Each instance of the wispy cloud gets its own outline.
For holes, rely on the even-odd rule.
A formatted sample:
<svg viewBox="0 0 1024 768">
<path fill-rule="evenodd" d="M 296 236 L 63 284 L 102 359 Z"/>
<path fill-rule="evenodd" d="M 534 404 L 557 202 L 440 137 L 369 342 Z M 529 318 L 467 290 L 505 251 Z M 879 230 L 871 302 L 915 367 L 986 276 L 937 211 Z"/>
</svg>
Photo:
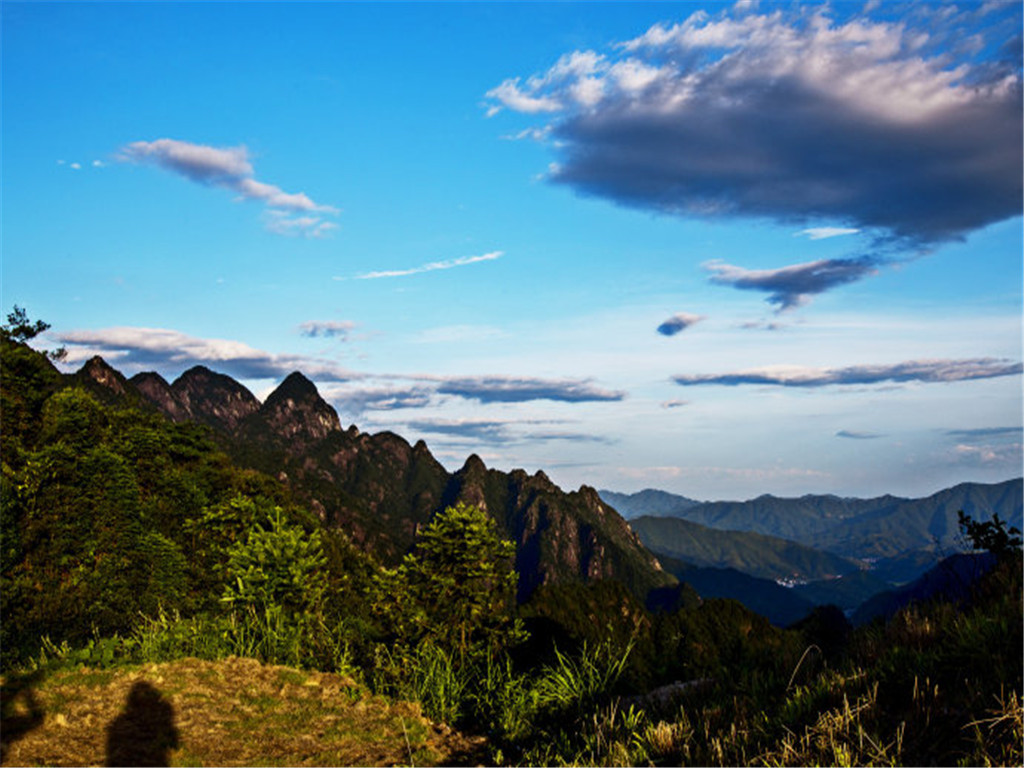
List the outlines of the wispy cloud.
<svg viewBox="0 0 1024 768">
<path fill-rule="evenodd" d="M 340 413 L 357 416 L 367 412 L 404 410 L 405 409 L 421 409 L 430 406 L 434 400 L 434 390 L 429 387 L 418 386 L 406 387 L 363 387 L 335 386 L 329 385 L 324 388 L 323 396 L 331 402 Z"/>
<path fill-rule="evenodd" d="M 477 401 L 485 404 L 502 403 L 521 403 L 544 400 L 568 403 L 604 402 L 624 400 L 626 392 L 608 390 L 597 386 L 589 379 L 556 379 L 486 375 L 478 376 L 454 376 L 386 374 L 366 377 L 395 382 L 400 381 L 414 382 L 408 386 L 352 387 L 345 386 L 328 389 L 326 395 L 340 411 L 356 414 L 364 411 L 421 408 L 436 404 L 447 396 Z M 417 424 L 440 423 L 443 427 L 449 423 L 421 421 Z M 548 420 L 534 423 L 553 423 Z M 526 423 L 520 420 L 514 423 Z"/>
<path fill-rule="evenodd" d="M 792 366 L 775 366 L 721 374 L 690 374 L 673 376 L 672 380 L 682 386 L 707 385 L 770 385 L 787 387 L 810 388 L 832 386 L 866 385 L 891 382 L 945 383 L 994 378 L 1022 374 L 1022 363 L 988 357 L 956 360 L 922 360 L 880 365 L 862 365 L 837 368 L 819 368 Z"/>
<path fill-rule="evenodd" d="M 778 322 L 754 321 L 747 322 L 744 322 L 739 325 L 740 329 L 749 330 L 780 331 L 786 328 L 786 325 Z"/>
<path fill-rule="evenodd" d="M 537 425 L 559 423 L 553 420 L 511 419 L 507 420 L 481 419 L 425 419 L 408 421 L 406 426 L 414 432 L 439 435 L 494 445 L 518 444 L 534 442 L 563 441 L 581 443 L 606 443 L 610 442 L 606 437 L 586 433 L 563 430 L 539 429 L 531 428 Z"/>
<path fill-rule="evenodd" d="M 688 328 L 704 319 L 704 316 L 685 312 L 681 312 L 674 315 L 663 322 L 656 329 L 659 334 L 667 336 L 673 336 Z"/>
<path fill-rule="evenodd" d="M 761 482 L 788 479 L 829 478 L 829 473 L 812 469 L 792 467 L 755 468 L 743 467 L 703 466 L 663 466 L 631 467 L 621 466 L 611 470 L 622 477 L 649 483 L 656 483 L 681 478 L 689 478 L 700 479 L 709 477 L 736 480 Z"/>
<path fill-rule="evenodd" d="M 836 237 L 850 235 L 859 233 L 861 230 L 854 228 L 832 227 L 815 227 L 802 230 L 795 234 L 799 236 L 805 236 L 812 240 L 830 239 Z"/>
<path fill-rule="evenodd" d="M 332 221 L 326 221 L 319 216 L 309 215 L 295 215 L 281 210 L 267 210 L 264 215 L 265 228 L 272 233 L 290 237 L 301 237 L 315 239 L 322 239 L 339 228 L 338 224 Z"/>
<path fill-rule="evenodd" d="M 890 237 L 916 249 L 958 237 L 1021 212 L 1022 110 L 1019 45 L 1008 45 L 1010 35 L 1019 37 L 1021 8 L 1007 5 L 999 19 L 949 5 L 934 13 L 925 8 L 898 21 L 876 20 L 863 13 L 837 21 L 829 5 L 777 6 L 758 13 L 747 2 L 712 16 L 701 9 L 677 24 L 659 24 L 605 52 L 577 51 L 565 54 L 548 70 L 526 78 L 511 77 L 486 93 L 489 116 L 503 109 L 550 117 L 550 135 L 559 160 L 547 177 L 554 182 L 625 205 L 689 216 L 742 216 L 816 225 L 806 233 L 859 229 Z M 974 45 L 962 45 L 967 30 Z M 1002 25 L 1008 12 L 1014 23 Z"/>
<path fill-rule="evenodd" d="M 1024 428 L 1019 427 L 990 427 L 950 430 L 945 431 L 945 435 L 953 439 L 954 445 L 947 451 L 946 458 L 951 464 L 989 470 L 1002 470 L 1011 471 L 1019 475 L 1024 453 Z"/>
<path fill-rule="evenodd" d="M 495 251 L 479 255 L 462 257 L 428 263 L 417 267 L 397 270 L 376 271 L 354 276 L 356 279 L 375 279 L 405 276 L 439 270 L 445 270 L 476 263 L 495 260 L 503 255 L 503 251 Z"/>
<path fill-rule="evenodd" d="M 1024 454 L 1024 445 L 1017 443 L 990 445 L 966 444 L 959 444 L 954 447 L 951 455 L 952 463 L 987 468 L 1004 468 L 1019 472 Z"/>
<path fill-rule="evenodd" d="M 885 437 L 885 434 L 848 430 L 840 430 L 835 433 L 836 437 L 859 440 L 868 440 L 877 439 Z"/>
<path fill-rule="evenodd" d="M 122 147 L 118 156 L 121 161 L 152 164 L 200 184 L 225 188 L 237 194 L 239 199 L 262 201 L 268 208 L 266 229 L 277 234 L 321 237 L 338 225 L 323 219 L 323 214 L 338 214 L 337 208 L 316 203 L 305 193 L 287 193 L 279 187 L 255 179 L 247 148 L 243 146 L 231 147 L 216 147 L 166 138 L 151 141 L 136 141 Z"/>
<path fill-rule="evenodd" d="M 981 428 L 954 430 L 948 430 L 945 434 L 961 441 L 987 440 L 994 438 L 1016 438 L 1020 439 L 1024 434 L 1024 428 L 1019 427 L 1005 427 Z"/>
<path fill-rule="evenodd" d="M 585 402 L 620 401 L 627 397 L 625 392 L 608 390 L 595 386 L 590 379 L 549 379 L 525 377 L 495 376 L 473 376 L 469 377 L 455 377 L 443 379 L 437 388 L 437 393 L 477 400 L 482 403 L 511 402 L 524 402 L 534 400 L 548 400 L 574 403 Z"/>
<path fill-rule="evenodd" d="M 318 337 L 335 338 L 343 340 L 347 339 L 351 331 L 357 327 L 355 322 L 350 321 L 308 321 L 299 325 L 300 334 L 304 336 L 314 338 Z"/>
<path fill-rule="evenodd" d="M 511 439 L 508 433 L 509 422 L 498 420 L 464 419 L 431 419 L 427 420 L 413 420 L 406 423 L 407 427 L 415 432 L 444 435 L 470 439 L 491 443 L 506 443 Z"/>
<path fill-rule="evenodd" d="M 80 330 L 56 334 L 59 341 L 67 347 L 67 363 L 81 362 L 95 355 L 101 355 L 124 372 L 130 374 L 148 370 L 158 370 L 170 379 L 185 369 L 199 364 L 215 367 L 218 372 L 245 379 L 280 378 L 298 369 L 314 380 L 329 381 L 347 381 L 360 378 L 361 374 L 349 371 L 331 361 L 307 356 L 271 354 L 234 340 L 197 338 L 174 330 L 133 327 L 116 327 L 94 331 Z"/>
<path fill-rule="evenodd" d="M 770 270 L 750 270 L 718 261 L 708 261 L 702 266 L 711 273 L 710 282 L 742 289 L 769 293 L 766 301 L 777 306 L 777 312 L 783 312 L 808 303 L 811 297 L 841 285 L 851 283 L 877 273 L 878 260 L 868 257 L 849 259 L 831 259 L 808 262 Z"/>
<path fill-rule="evenodd" d="M 661 407 L 667 409 L 672 409 L 682 407 L 689 404 L 691 402 L 689 400 L 677 399 L 671 399 L 661 403 Z"/>
</svg>

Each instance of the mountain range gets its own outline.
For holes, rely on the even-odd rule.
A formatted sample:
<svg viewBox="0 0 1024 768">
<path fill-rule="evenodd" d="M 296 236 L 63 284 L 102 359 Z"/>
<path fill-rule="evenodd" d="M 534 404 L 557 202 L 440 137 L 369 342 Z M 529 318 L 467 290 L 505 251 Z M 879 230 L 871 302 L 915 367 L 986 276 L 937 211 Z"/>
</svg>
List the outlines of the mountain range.
<svg viewBox="0 0 1024 768">
<path fill-rule="evenodd" d="M 286 483 L 298 500 L 307 505 L 326 527 L 343 530 L 355 543 L 387 564 L 396 564 L 411 547 L 418 533 L 439 510 L 461 501 L 478 505 L 496 521 L 503 535 L 515 541 L 520 600 L 525 600 L 541 585 L 592 582 L 609 578 L 621 582 L 642 601 L 650 591 L 676 583 L 620 516 L 587 485 L 573 492 L 562 491 L 542 471 L 531 475 L 522 470 L 504 472 L 488 468 L 476 454 L 469 457 L 462 468 L 451 474 L 436 460 L 422 440 L 413 445 L 394 433 L 366 434 L 353 425 L 342 429 L 336 410 L 321 398 L 314 384 L 298 371 L 288 376 L 262 403 L 237 381 L 202 366 L 192 367 L 170 384 L 157 373 L 146 372 L 127 379 L 99 357 L 93 357 L 72 377 L 104 401 L 126 401 L 155 409 L 174 421 L 197 421 L 210 427 L 221 445 L 238 465 L 267 473 Z"/>
<path fill-rule="evenodd" d="M 659 556 L 667 556 L 700 567 L 733 568 L 752 576 L 780 581 L 808 581 L 832 578 L 855 571 L 861 566 L 857 561 L 788 540 L 755 532 L 719 530 L 701 525 L 681 518 L 644 516 L 632 519 L 630 524 L 645 545 Z"/>
<path fill-rule="evenodd" d="M 633 515 L 654 515 L 681 519 L 720 531 L 749 532 L 775 537 L 851 559 L 871 562 L 882 568 L 894 558 L 906 564 L 909 553 L 928 553 L 932 556 L 918 558 L 917 573 L 903 580 L 914 578 L 946 553 L 960 549 L 958 511 L 962 510 L 976 520 L 988 520 L 996 513 L 1020 529 L 1024 524 L 1024 482 L 1018 478 L 995 484 L 963 483 L 923 498 L 911 499 L 887 495 L 868 499 L 846 498 L 830 495 L 808 495 L 797 498 L 782 498 L 766 494 L 747 501 L 717 501 L 694 503 L 692 499 L 661 492 L 655 497 L 649 489 L 625 498 Z M 658 503 L 645 513 L 637 502 L 654 498 Z M 603 498 L 623 503 L 623 495 L 602 491 Z"/>
<path fill-rule="evenodd" d="M 503 535 L 515 541 L 520 601 L 526 601 L 539 587 L 616 580 L 641 600 L 685 580 L 705 597 L 734 597 L 780 624 L 816 604 L 833 602 L 850 611 L 873 594 L 917 578 L 955 546 L 959 508 L 981 521 L 996 512 L 1021 528 L 1021 479 L 990 485 L 966 483 L 919 500 L 886 496 L 866 500 L 814 495 L 789 500 L 768 495 L 744 502 L 703 502 L 652 488 L 633 495 L 595 490 L 587 485 L 567 493 L 541 472 L 495 470 L 473 454 L 457 472 L 445 470 L 422 440 L 412 445 L 394 432 L 363 433 L 354 425 L 343 428 L 336 412 L 302 373 L 291 373 L 262 403 L 238 381 L 199 365 L 188 370 L 170 383 L 153 371 L 127 378 L 96 356 L 69 378 L 105 402 L 119 402 L 156 410 L 173 421 L 204 423 L 235 463 L 276 477 L 329 528 L 338 530 L 386 564 L 396 564 L 412 546 L 418 533 L 440 509 L 460 501 L 478 505 L 496 521 Z M 775 582 L 801 585 L 788 591 Z"/>
</svg>

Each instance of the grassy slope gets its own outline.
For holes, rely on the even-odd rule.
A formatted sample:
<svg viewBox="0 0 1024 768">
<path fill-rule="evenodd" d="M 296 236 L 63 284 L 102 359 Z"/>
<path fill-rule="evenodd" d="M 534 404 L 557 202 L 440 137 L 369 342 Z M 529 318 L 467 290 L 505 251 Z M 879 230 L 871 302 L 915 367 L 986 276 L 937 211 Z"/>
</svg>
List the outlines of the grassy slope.
<svg viewBox="0 0 1024 768">
<path fill-rule="evenodd" d="M 251 659 L 232 658 L 216 662 L 185 659 L 174 662 L 98 670 L 84 668 L 56 672 L 28 686 L 25 681 L 3 680 L 3 765 L 101 765 L 113 758 L 120 761 L 107 764 L 222 765 L 333 765 L 452 764 L 478 761 L 481 742 L 424 719 L 417 704 L 393 703 L 367 693 L 346 677 L 261 664 Z M 138 705 L 127 704 L 134 690 Z"/>
</svg>

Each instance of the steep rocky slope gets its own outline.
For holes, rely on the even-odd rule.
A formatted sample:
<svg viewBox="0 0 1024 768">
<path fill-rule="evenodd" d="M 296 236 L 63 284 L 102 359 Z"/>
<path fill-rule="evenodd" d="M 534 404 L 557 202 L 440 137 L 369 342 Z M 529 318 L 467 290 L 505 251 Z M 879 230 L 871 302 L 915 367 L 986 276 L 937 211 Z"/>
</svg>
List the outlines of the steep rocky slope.
<svg viewBox="0 0 1024 768">
<path fill-rule="evenodd" d="M 129 381 L 97 358 L 76 375 L 92 389 L 105 390 L 108 397 L 141 399 L 175 421 L 194 420 L 211 426 L 236 462 L 280 478 L 329 527 L 343 529 L 355 542 L 388 563 L 396 563 L 413 544 L 417 532 L 443 507 L 461 500 L 481 506 L 494 518 L 506 536 L 516 541 L 521 600 L 541 585 L 614 579 L 622 582 L 642 601 L 651 590 L 676 583 L 613 508 L 602 502 L 595 490 L 585 486 L 574 492 L 564 492 L 541 472 L 531 476 L 519 469 L 508 473 L 486 468 L 480 459 L 472 455 L 457 473 L 448 473 L 422 441 L 412 445 L 394 433 L 365 434 L 353 425 L 343 430 L 335 410 L 321 398 L 314 384 L 299 372 L 289 375 L 262 404 L 237 381 L 198 365 L 169 384 L 156 373 L 142 373 Z"/>
</svg>

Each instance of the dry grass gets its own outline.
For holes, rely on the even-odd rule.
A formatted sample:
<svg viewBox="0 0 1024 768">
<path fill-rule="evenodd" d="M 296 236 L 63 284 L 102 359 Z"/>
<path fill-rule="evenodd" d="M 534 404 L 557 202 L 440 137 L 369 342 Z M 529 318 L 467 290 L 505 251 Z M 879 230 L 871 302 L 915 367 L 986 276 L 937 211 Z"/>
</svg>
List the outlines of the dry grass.
<svg viewBox="0 0 1024 768">
<path fill-rule="evenodd" d="M 4 681 L 3 765 L 101 765 L 105 764 L 222 765 L 415 765 L 472 763 L 479 759 L 482 743 L 424 719 L 417 704 L 390 701 L 370 695 L 346 677 L 261 664 L 251 659 L 230 658 L 216 663 L 194 659 L 101 671 L 85 669 L 59 672 L 26 687 Z"/>
</svg>

